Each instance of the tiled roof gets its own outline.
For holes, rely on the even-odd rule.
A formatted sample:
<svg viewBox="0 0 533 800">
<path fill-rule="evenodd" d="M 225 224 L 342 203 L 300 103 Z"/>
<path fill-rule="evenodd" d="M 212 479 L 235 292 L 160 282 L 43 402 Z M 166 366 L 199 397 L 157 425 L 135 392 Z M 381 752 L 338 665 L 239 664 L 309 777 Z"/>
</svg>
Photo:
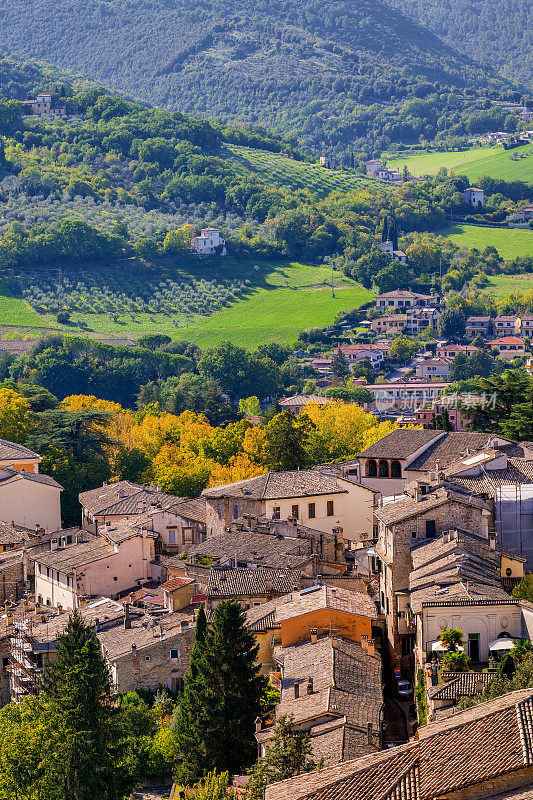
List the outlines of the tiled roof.
<svg viewBox="0 0 533 800">
<path fill-rule="evenodd" d="M 335 401 L 331 398 L 314 394 L 303 394 L 293 396 L 281 398 L 278 402 L 281 407 L 304 406 L 309 403 L 314 404 L 330 404 Z"/>
<path fill-rule="evenodd" d="M 205 524 L 206 520 L 206 502 L 202 497 L 193 499 L 185 498 L 177 501 L 166 507 L 166 511 L 173 513 L 191 521 Z"/>
<path fill-rule="evenodd" d="M 56 550 L 44 553 L 40 553 L 35 556 L 36 562 L 63 572 L 69 572 L 84 565 L 113 556 L 115 552 L 114 547 L 102 537 L 98 536 L 94 536 L 89 541 L 77 544 L 73 544 Z"/>
<path fill-rule="evenodd" d="M 322 755 L 331 763 L 345 760 L 355 754 L 362 755 L 375 749 L 375 745 L 368 742 L 368 725 L 372 724 L 374 738 L 379 736 L 383 698 L 381 687 L 381 661 L 378 655 L 371 656 L 358 643 L 339 637 L 333 638 L 327 635 L 314 642 L 307 642 L 290 646 L 279 651 L 279 657 L 283 663 L 283 675 L 280 702 L 276 709 L 276 717 L 283 715 L 293 715 L 296 722 L 315 720 L 319 723 L 324 716 L 344 718 L 344 722 L 352 732 L 352 738 L 349 743 L 346 737 L 334 736 L 335 745 L 332 749 L 332 726 L 312 729 L 313 752 L 317 760 Z M 310 677 L 313 682 L 312 693 L 308 695 L 307 688 Z M 295 684 L 299 684 L 299 697 L 294 699 Z M 349 745 L 349 754 L 344 748 Z"/>
<path fill-rule="evenodd" d="M 184 642 L 191 650 L 194 640 L 195 617 L 191 607 L 180 611 L 165 615 L 156 619 L 148 615 L 140 616 L 132 616 L 131 628 L 125 629 L 123 624 L 118 624 L 98 632 L 98 639 L 105 648 L 106 654 L 111 661 L 131 652 L 133 644 L 138 650 L 185 633 Z M 173 669 L 169 660 L 168 673 Z"/>
<path fill-rule="evenodd" d="M 406 459 L 419 449 L 425 445 L 429 445 L 434 439 L 442 437 L 442 431 L 400 429 L 397 429 L 377 442 L 367 448 L 359 454 L 359 457 L 368 458 Z M 374 386 L 378 387 L 381 385 L 377 384 Z"/>
<path fill-rule="evenodd" d="M 242 562 L 272 567 L 296 567 L 308 562 L 312 552 L 311 540 L 300 538 L 280 538 L 275 535 L 259 533 L 235 532 L 227 532 L 216 536 L 210 537 L 204 542 L 191 546 L 188 550 L 188 560 L 193 561 L 195 556 L 209 556 L 222 562 L 237 559 L 237 562 Z"/>
<path fill-rule="evenodd" d="M 104 514 L 114 515 L 146 513 L 152 504 L 163 508 L 184 501 L 186 498 L 166 494 L 147 487 L 124 480 L 81 493 L 79 497 L 80 503 L 94 516 Z"/>
<path fill-rule="evenodd" d="M 54 488 L 63 489 L 63 487 L 51 477 L 41 473 L 21 472 L 10 469 L 7 467 L 0 467 L 0 484 L 1 486 L 9 484 L 19 480 L 25 480 L 36 483 L 49 486 Z"/>
<path fill-rule="evenodd" d="M 0 520 L 0 545 L 13 545 L 22 544 L 25 538 L 22 532 L 14 527 Z"/>
<path fill-rule="evenodd" d="M 208 498 L 219 498 L 228 497 L 255 500 L 291 498 L 342 493 L 348 492 L 340 487 L 337 483 L 314 470 L 299 470 L 284 472 L 269 472 L 263 475 L 222 486 L 205 489 L 201 494 Z"/>
<path fill-rule="evenodd" d="M 0 460 L 3 461 L 12 459 L 14 460 L 37 459 L 41 460 L 41 456 L 33 451 L 19 444 L 11 442 L 7 440 L 0 439 Z"/>
<path fill-rule="evenodd" d="M 99 525 L 98 530 L 99 534 L 112 543 L 117 544 L 142 535 L 143 530 L 145 535 L 151 538 L 158 538 L 158 533 L 154 531 L 146 524 L 139 524 L 138 518 L 133 520 L 129 519 L 123 519 L 113 522 Z M 145 520 L 151 523 L 149 515 Z"/>
<path fill-rule="evenodd" d="M 472 697 L 481 695 L 488 684 L 494 676 L 494 673 L 474 672 L 455 673 L 453 672 L 446 672 L 441 674 L 442 683 L 429 687 L 428 692 L 429 697 L 434 700 L 447 700 L 454 701 L 461 697 L 465 696 Z"/>
<path fill-rule="evenodd" d="M 411 497 L 389 503 L 375 510 L 375 516 L 385 524 L 390 525 L 423 514 L 427 511 L 449 502 L 463 503 L 473 507 L 490 510 L 490 505 L 478 498 L 452 491 L 446 488 L 441 487 L 436 490 L 425 495 L 419 495 L 419 501 Z"/>
<path fill-rule="evenodd" d="M 418 470 L 427 471 L 434 468 L 438 460 L 440 463 L 440 468 L 444 468 L 448 465 L 457 461 L 469 452 L 475 452 L 484 448 L 494 438 L 494 434 L 467 432 L 450 432 L 433 444 L 413 461 L 408 467 L 409 471 Z"/>
<path fill-rule="evenodd" d="M 530 767 L 533 761 L 533 726 L 531 721 L 533 709 L 533 690 L 528 689 L 512 693 L 453 715 L 449 719 L 419 728 L 419 740 L 382 752 L 299 776 L 267 786 L 265 800 L 431 800 L 501 776 Z M 524 777 L 524 784 L 529 786 L 531 781 Z"/>
<path fill-rule="evenodd" d="M 194 584 L 194 579 L 190 578 L 182 577 L 178 576 L 174 576 L 160 586 L 161 589 L 170 592 L 180 588 L 187 585 Z"/>
<path fill-rule="evenodd" d="M 525 484 L 533 484 L 533 461 L 520 458 L 508 458 L 507 465 L 504 469 L 492 469 L 486 468 L 480 471 L 480 475 L 472 475 L 464 476 L 460 474 L 460 466 L 456 465 L 446 470 L 446 476 L 455 484 L 478 493 L 493 495 L 495 488 L 508 485 Z M 463 466 L 464 471 L 467 468 Z"/>
<path fill-rule="evenodd" d="M 269 567 L 253 568 L 240 568 L 216 567 L 211 569 L 206 593 L 208 597 L 236 597 L 246 595 L 254 596 L 276 594 L 286 594 L 300 585 L 301 577 L 301 570 L 275 569 Z"/>
</svg>

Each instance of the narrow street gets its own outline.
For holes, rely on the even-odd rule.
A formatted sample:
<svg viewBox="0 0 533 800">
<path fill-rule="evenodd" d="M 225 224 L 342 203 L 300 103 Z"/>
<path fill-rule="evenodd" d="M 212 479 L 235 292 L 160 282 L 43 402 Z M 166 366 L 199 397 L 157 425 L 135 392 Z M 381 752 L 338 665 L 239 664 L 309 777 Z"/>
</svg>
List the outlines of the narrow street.
<svg viewBox="0 0 533 800">
<path fill-rule="evenodd" d="M 389 688 L 385 689 L 385 700 L 383 716 L 383 744 L 384 748 L 390 745 L 400 744 L 408 741 L 408 718 L 410 702 L 403 702 L 391 696 Z"/>
</svg>

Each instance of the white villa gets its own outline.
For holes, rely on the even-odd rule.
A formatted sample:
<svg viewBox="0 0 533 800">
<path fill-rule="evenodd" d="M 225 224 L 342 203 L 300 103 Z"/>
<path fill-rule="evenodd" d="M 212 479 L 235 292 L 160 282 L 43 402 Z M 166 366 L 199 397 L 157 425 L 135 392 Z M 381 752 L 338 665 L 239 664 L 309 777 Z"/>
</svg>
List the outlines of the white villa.
<svg viewBox="0 0 533 800">
<path fill-rule="evenodd" d="M 200 255 L 215 255 L 217 247 L 222 247 L 221 255 L 226 255 L 226 246 L 225 239 L 220 236 L 220 231 L 215 228 L 207 228 L 201 230 L 200 235 L 193 237 L 191 244 L 192 248 Z"/>
</svg>

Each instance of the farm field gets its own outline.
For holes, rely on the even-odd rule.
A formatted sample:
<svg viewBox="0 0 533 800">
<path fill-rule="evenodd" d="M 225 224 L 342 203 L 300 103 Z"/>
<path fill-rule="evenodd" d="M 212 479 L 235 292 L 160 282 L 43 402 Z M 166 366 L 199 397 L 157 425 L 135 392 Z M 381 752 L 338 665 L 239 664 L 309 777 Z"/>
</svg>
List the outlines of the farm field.
<svg viewBox="0 0 533 800">
<path fill-rule="evenodd" d="M 237 263 L 228 258 L 223 278 L 233 283 L 239 280 L 248 284 L 243 295 L 207 315 L 181 311 L 149 313 L 123 310 L 103 313 L 84 313 L 75 310 L 71 311 L 71 324 L 61 326 L 53 313 L 37 314 L 25 300 L 14 296 L 6 290 L 0 296 L 0 325 L 16 325 L 60 329 L 73 335 L 84 335 L 84 332 L 116 337 L 138 337 L 148 332 L 159 332 L 196 342 L 201 347 L 211 346 L 222 340 L 227 339 L 251 349 L 266 341 L 294 342 L 301 330 L 309 327 L 324 326 L 333 321 L 337 312 L 355 307 L 372 298 L 372 293 L 339 273 L 334 273 L 334 297 L 331 288 L 331 270 L 325 267 L 316 267 L 289 261 L 259 265 Z M 203 272 L 213 283 L 215 277 L 202 261 Z M 64 294 L 65 308 L 70 302 L 69 297 Z M 142 287 L 136 286 L 135 291 L 142 294 Z M 80 320 L 84 325 L 84 331 L 79 326 Z M 183 281 L 183 270 L 179 275 Z"/>
<path fill-rule="evenodd" d="M 473 180 L 485 175 L 506 180 L 523 180 L 533 185 L 533 143 L 515 149 L 511 151 L 507 151 L 501 146 L 477 148 L 462 152 L 453 151 L 419 154 L 387 160 L 387 166 L 402 168 L 405 163 L 410 171 L 415 176 L 436 173 L 442 166 L 453 169 L 457 174 L 463 174 Z M 511 155 L 520 157 L 515 160 Z"/>
<path fill-rule="evenodd" d="M 493 293 L 498 299 L 504 297 L 512 292 L 517 292 L 523 293 L 533 290 L 533 274 L 502 274 L 498 275 L 490 276 L 490 283 L 481 291 Z"/>
<path fill-rule="evenodd" d="M 512 228 L 489 228 L 482 226 L 455 224 L 440 230 L 439 234 L 445 236 L 458 245 L 481 250 L 492 244 L 504 259 L 508 260 L 518 256 L 533 256 L 533 230 Z"/>
<path fill-rule="evenodd" d="M 295 189 L 308 189 L 320 195 L 324 195 L 335 190 L 351 190 L 363 188 L 369 185 L 378 185 L 381 190 L 390 191 L 389 187 L 383 182 L 372 181 L 357 175 L 352 171 L 340 169 L 330 170 L 315 164 L 297 161 L 280 154 L 231 144 L 226 144 L 224 154 L 237 170 L 244 172 L 251 172 L 268 179 L 278 186 L 286 186 Z"/>
</svg>

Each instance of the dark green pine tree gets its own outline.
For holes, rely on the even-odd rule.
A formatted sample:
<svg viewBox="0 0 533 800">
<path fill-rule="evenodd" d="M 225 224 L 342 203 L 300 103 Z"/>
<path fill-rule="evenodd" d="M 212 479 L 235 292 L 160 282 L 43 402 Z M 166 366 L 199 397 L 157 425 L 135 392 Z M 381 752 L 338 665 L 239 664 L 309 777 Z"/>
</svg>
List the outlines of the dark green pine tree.
<svg viewBox="0 0 533 800">
<path fill-rule="evenodd" d="M 205 612 L 204 605 L 202 604 L 199 611 L 196 622 L 195 637 L 195 644 L 191 655 L 190 668 L 190 675 L 196 677 L 198 670 L 198 663 L 204 648 L 207 631 L 207 620 Z"/>
<path fill-rule="evenodd" d="M 254 762 L 256 750 L 254 736 L 255 720 L 260 713 L 260 700 L 266 681 L 259 675 L 256 660 L 258 650 L 253 633 L 246 627 L 244 611 L 236 601 L 224 601 L 216 608 L 211 625 L 207 628 L 204 641 L 199 642 L 187 679 L 184 695 L 176 716 L 174 730 L 182 762 L 175 776 L 180 783 L 191 784 L 212 770 L 237 774 Z"/>
<path fill-rule="evenodd" d="M 52 781 L 57 786 L 57 796 L 77 800 L 120 800 L 133 788 L 123 763 L 117 711 L 111 703 L 111 689 L 109 672 L 98 641 L 90 627 L 85 624 L 79 612 L 75 611 L 71 616 L 65 632 L 58 638 L 55 657 L 46 670 L 43 678 L 42 692 L 50 707 L 52 728 L 59 733 L 55 757 L 55 766 Z"/>
</svg>

